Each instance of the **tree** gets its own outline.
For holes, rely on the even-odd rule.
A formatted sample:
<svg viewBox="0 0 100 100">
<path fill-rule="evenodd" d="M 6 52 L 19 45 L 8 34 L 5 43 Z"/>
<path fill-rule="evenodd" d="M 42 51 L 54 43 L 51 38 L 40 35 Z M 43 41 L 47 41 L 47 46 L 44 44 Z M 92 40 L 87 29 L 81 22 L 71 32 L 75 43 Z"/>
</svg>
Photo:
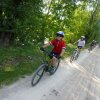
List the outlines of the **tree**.
<svg viewBox="0 0 100 100">
<path fill-rule="evenodd" d="M 42 1 L 43 0 L 27 0 L 29 1 L 25 0 L 2 0 L 1 2 L 0 9 L 1 7 L 0 12 L 0 24 L 1 22 L 0 27 L 0 44 L 5 45 L 9 45 L 12 40 L 14 44 L 15 40 L 17 43 L 18 41 L 22 43 L 27 42 L 28 42 L 32 41 L 32 37 L 35 41 L 35 39 L 38 39 L 38 34 L 36 35 L 34 34 L 39 33 L 39 26 L 41 22 L 40 23 L 42 15 L 41 11 Z"/>
</svg>

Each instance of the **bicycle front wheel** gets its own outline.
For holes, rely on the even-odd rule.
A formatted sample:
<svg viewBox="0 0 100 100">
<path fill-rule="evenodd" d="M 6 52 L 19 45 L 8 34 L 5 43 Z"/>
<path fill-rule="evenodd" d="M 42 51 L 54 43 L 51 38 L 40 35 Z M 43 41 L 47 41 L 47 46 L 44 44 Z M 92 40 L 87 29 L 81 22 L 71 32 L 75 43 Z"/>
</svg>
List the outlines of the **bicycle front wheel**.
<svg viewBox="0 0 100 100">
<path fill-rule="evenodd" d="M 34 86 L 39 82 L 43 75 L 44 71 L 46 65 L 44 64 L 42 64 L 36 71 L 33 76 L 31 81 L 31 85 Z"/>
<path fill-rule="evenodd" d="M 92 50 L 92 46 L 90 46 L 88 50 L 90 52 Z"/>
<path fill-rule="evenodd" d="M 75 61 L 76 51 L 74 51 L 70 59 L 70 61 L 71 63 L 74 59 Z"/>
<path fill-rule="evenodd" d="M 77 60 L 79 56 L 78 52 L 77 54 L 76 52 L 75 59 L 76 60 Z"/>
<path fill-rule="evenodd" d="M 71 62 L 74 60 L 74 56 L 72 55 L 70 59 L 70 63 Z"/>
</svg>

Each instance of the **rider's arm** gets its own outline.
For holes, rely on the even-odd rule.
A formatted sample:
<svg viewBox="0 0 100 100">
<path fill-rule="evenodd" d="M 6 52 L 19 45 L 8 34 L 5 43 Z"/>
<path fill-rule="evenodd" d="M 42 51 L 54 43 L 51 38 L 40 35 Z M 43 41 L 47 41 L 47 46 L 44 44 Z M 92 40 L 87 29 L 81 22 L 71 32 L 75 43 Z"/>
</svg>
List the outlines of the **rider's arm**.
<svg viewBox="0 0 100 100">
<path fill-rule="evenodd" d="M 42 46 L 42 48 L 45 48 L 51 45 L 53 45 L 54 41 L 53 39 L 52 41 L 51 41 L 48 43 Z"/>
<path fill-rule="evenodd" d="M 62 57 L 65 51 L 66 47 L 66 43 L 64 42 L 61 53 L 60 52 L 60 57 Z"/>
<path fill-rule="evenodd" d="M 65 52 L 66 46 L 66 42 L 63 42 L 63 45 L 62 50 L 60 54 L 60 57 L 62 57 Z"/>
<path fill-rule="evenodd" d="M 74 43 L 74 44 L 78 44 L 79 40 L 75 42 Z"/>
<path fill-rule="evenodd" d="M 52 44 L 48 43 L 44 45 L 43 48 L 45 48 L 51 45 Z"/>
<path fill-rule="evenodd" d="M 60 57 L 62 57 L 65 51 L 65 48 L 63 48 L 61 54 L 60 52 Z"/>
<path fill-rule="evenodd" d="M 74 44 L 78 43 L 77 42 L 77 41 L 73 43 Z"/>
<path fill-rule="evenodd" d="M 43 46 L 43 48 L 45 48 L 49 46 L 54 44 L 55 40 L 53 40 Z"/>
</svg>

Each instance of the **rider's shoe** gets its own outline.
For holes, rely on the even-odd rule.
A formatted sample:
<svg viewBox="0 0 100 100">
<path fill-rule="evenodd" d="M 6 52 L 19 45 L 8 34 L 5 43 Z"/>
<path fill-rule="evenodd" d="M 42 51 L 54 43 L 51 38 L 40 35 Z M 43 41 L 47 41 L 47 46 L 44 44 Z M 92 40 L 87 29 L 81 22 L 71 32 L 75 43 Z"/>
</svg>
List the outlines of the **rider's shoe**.
<svg viewBox="0 0 100 100">
<path fill-rule="evenodd" d="M 55 70 L 54 66 L 51 66 L 49 70 L 50 75 L 53 75 Z"/>
</svg>

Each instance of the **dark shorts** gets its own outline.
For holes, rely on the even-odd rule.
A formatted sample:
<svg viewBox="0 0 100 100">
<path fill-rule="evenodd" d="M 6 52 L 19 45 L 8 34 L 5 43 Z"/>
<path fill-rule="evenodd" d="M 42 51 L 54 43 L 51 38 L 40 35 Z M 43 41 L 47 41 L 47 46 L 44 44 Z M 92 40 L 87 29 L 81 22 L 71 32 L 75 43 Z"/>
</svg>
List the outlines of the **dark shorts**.
<svg viewBox="0 0 100 100">
<path fill-rule="evenodd" d="M 83 47 L 82 46 L 78 46 L 78 49 L 82 49 Z"/>
<path fill-rule="evenodd" d="M 60 53 L 51 52 L 50 55 L 51 60 L 52 59 L 54 55 L 57 59 L 59 57 Z"/>
</svg>

